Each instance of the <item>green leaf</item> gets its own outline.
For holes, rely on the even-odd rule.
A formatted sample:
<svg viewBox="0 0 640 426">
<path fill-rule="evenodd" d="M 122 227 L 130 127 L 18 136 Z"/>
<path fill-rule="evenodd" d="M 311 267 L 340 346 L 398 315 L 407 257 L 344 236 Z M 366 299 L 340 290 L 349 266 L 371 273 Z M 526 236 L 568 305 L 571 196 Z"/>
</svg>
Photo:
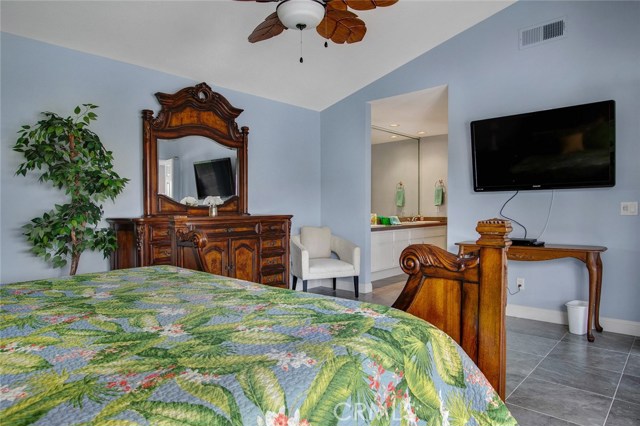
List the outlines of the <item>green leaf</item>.
<svg viewBox="0 0 640 426">
<path fill-rule="evenodd" d="M 144 315 L 137 316 L 129 320 L 129 323 L 132 327 L 143 328 L 141 329 L 155 327 L 159 326 L 159 322 L 157 320 L 155 315 L 146 314 Z"/>
<path fill-rule="evenodd" d="M 153 401 L 145 401 L 131 403 L 131 408 L 135 410 L 145 417 L 151 424 L 159 426 L 200 426 L 204 425 L 211 426 L 231 426 L 231 422 L 211 409 L 201 405 L 179 402 L 173 402 L 169 403 Z"/>
<path fill-rule="evenodd" d="M 463 426 L 467 425 L 472 416 L 471 401 L 466 399 L 462 393 L 463 392 L 452 392 L 447 397 L 446 406 L 449 412 L 449 421 L 451 426 Z"/>
<path fill-rule="evenodd" d="M 155 333 L 145 332 L 132 332 L 130 333 L 125 333 L 111 334 L 108 336 L 98 339 L 93 343 L 98 344 L 104 344 L 117 343 L 132 342 L 150 340 L 155 339 L 158 337 Z"/>
<path fill-rule="evenodd" d="M 286 407 L 285 393 L 272 370 L 263 366 L 254 366 L 238 373 L 236 377 L 244 393 L 250 401 L 260 408 L 261 412 L 265 414 L 269 411 L 278 413 L 282 407 Z"/>
<path fill-rule="evenodd" d="M 405 358 L 408 357 L 412 359 L 420 369 L 423 369 L 427 374 L 431 374 L 432 368 L 432 359 L 431 354 L 426 343 L 416 336 L 414 335 L 404 335 L 401 346 L 405 354 Z"/>
<path fill-rule="evenodd" d="M 189 313 L 180 319 L 180 322 L 185 330 L 190 330 L 205 324 L 211 320 L 212 315 L 209 310 L 201 306 L 197 306 L 192 308 Z"/>
<path fill-rule="evenodd" d="M 510 413 L 505 405 L 500 399 L 498 395 L 494 394 L 493 398 L 488 404 L 487 410 L 484 412 L 473 411 L 473 416 L 480 426 L 516 426 L 517 422 Z"/>
<path fill-rule="evenodd" d="M 178 378 L 176 381 L 181 388 L 192 395 L 217 407 L 229 418 L 232 426 L 242 426 L 243 424 L 240 409 L 232 393 L 222 386 L 215 384 L 202 384 Z"/>
<path fill-rule="evenodd" d="M 37 335 L 30 335 L 28 336 L 23 336 L 9 337 L 0 339 L 0 347 L 5 346 L 12 343 L 17 343 L 20 347 L 31 346 L 31 345 L 38 346 L 48 346 L 55 345 L 60 342 L 60 339 L 53 337 L 49 336 Z"/>
<path fill-rule="evenodd" d="M 74 108 L 74 113 L 76 114 L 80 114 L 81 110 L 80 106 L 76 106 L 75 110 Z"/>
<path fill-rule="evenodd" d="M 2 314 L 0 317 L 0 330 L 11 327 L 23 328 L 28 326 L 34 328 L 39 327 L 42 323 L 39 317 L 34 315 L 20 316 L 9 314 Z"/>
<path fill-rule="evenodd" d="M 180 358 L 178 361 L 180 365 L 189 368 L 207 371 L 207 372 L 221 375 L 237 373 L 254 365 L 274 365 L 278 362 L 265 355 L 229 355 L 227 356 L 210 356 L 200 357 Z"/>
<path fill-rule="evenodd" d="M 60 335 L 67 336 L 90 337 L 94 337 L 99 336 L 97 337 L 108 336 L 112 334 L 104 331 L 98 330 L 83 329 L 79 329 L 63 328 L 61 327 L 55 331 Z"/>
<path fill-rule="evenodd" d="M 272 344 L 285 343 L 300 340 L 299 338 L 285 334 L 266 331 L 241 331 L 230 334 L 229 339 L 232 342 L 243 344 L 268 345 Z"/>
<path fill-rule="evenodd" d="M 147 359 L 118 359 L 115 361 L 100 364 L 98 363 L 93 363 L 74 371 L 74 373 L 81 374 L 92 374 L 105 375 L 122 374 L 131 372 L 136 373 L 142 373 L 154 371 L 158 369 L 167 367 L 173 363 L 174 359 L 170 358 L 166 359 L 151 358 Z"/>
<path fill-rule="evenodd" d="M 151 396 L 155 389 L 154 388 L 146 389 L 139 389 L 135 392 L 127 393 L 107 403 L 93 420 L 92 425 L 96 422 L 107 421 L 108 418 L 116 415 L 128 409 L 132 403 L 145 401 L 147 399 Z"/>
<path fill-rule="evenodd" d="M 53 374 L 46 374 L 46 382 L 31 380 L 31 388 L 39 392 L 21 400 L 0 413 L 3 424 L 14 426 L 32 424 L 52 409 L 63 404 L 81 408 L 86 398 L 99 404 L 104 400 L 105 390 L 104 385 L 97 383 L 96 377 L 87 377 L 71 382 L 63 382 L 69 376 L 63 372 L 61 375 Z"/>
<path fill-rule="evenodd" d="M 196 356 L 200 357 L 205 356 L 210 356 L 208 357 L 226 355 L 228 351 L 227 347 L 221 345 L 226 343 L 226 339 L 219 339 L 218 344 L 209 344 L 199 338 L 195 338 L 190 340 L 182 342 L 178 342 L 169 350 L 170 356 L 181 357 L 189 357 Z"/>
<path fill-rule="evenodd" d="M 462 360 L 455 345 L 450 337 L 441 332 L 436 332 L 431 335 L 431 343 L 436 370 L 444 382 L 450 385 L 462 388 L 466 388 Z"/>
<path fill-rule="evenodd" d="M 331 360 L 325 362 L 313 381 L 309 389 L 305 400 L 300 409 L 301 418 L 306 419 L 313 425 L 321 425 L 325 426 L 336 425 L 345 405 L 353 391 L 354 383 L 354 378 L 361 367 L 357 361 L 348 356 L 339 356 Z"/>
<path fill-rule="evenodd" d="M 382 340 L 372 339 L 368 337 L 359 336 L 351 339 L 344 339 L 341 344 L 359 353 L 361 353 L 381 364 L 387 370 L 393 371 L 396 369 L 403 369 L 404 357 L 400 348 Z"/>
<path fill-rule="evenodd" d="M 31 372 L 48 368 L 51 366 L 45 359 L 37 355 L 26 353 L 22 353 L 0 352 L 0 374 L 18 374 Z"/>
<path fill-rule="evenodd" d="M 104 321 L 94 318 L 87 319 L 88 323 L 96 327 L 110 332 L 121 333 L 123 330 L 121 325 L 117 323 L 109 321 Z"/>
<path fill-rule="evenodd" d="M 425 370 L 417 365 L 414 361 L 407 357 L 405 357 L 404 377 L 413 397 L 412 402 L 418 417 L 422 419 L 430 419 L 429 422 L 431 425 L 431 419 L 441 421 L 440 408 L 441 402 L 434 384 L 430 376 L 428 376 Z"/>
</svg>

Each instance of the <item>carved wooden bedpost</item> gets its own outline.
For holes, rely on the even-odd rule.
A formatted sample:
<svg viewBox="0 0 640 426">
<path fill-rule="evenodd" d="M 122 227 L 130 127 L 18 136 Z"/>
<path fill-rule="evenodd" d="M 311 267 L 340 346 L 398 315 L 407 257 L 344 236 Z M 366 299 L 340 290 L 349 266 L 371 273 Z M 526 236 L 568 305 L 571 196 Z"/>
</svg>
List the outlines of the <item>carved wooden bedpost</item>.
<svg viewBox="0 0 640 426">
<path fill-rule="evenodd" d="M 505 322 L 507 278 L 507 260 L 506 251 L 511 244 L 507 235 L 512 229 L 509 221 L 498 219 L 479 221 L 476 230 L 481 234 L 478 241 L 479 251 L 460 257 L 434 246 L 423 244 L 410 245 L 401 253 L 400 265 L 409 276 L 407 283 L 393 306 L 428 321 L 452 337 L 478 366 L 501 397 L 505 397 L 506 351 L 506 333 Z"/>
<path fill-rule="evenodd" d="M 476 231 L 481 235 L 476 243 L 480 246 L 479 285 L 478 352 L 477 364 L 502 398 L 504 398 L 506 389 L 506 325 L 505 321 L 507 297 L 507 249 L 512 244 L 508 236 L 512 229 L 510 222 L 498 219 L 479 221 Z M 499 348 L 498 357 L 494 348 Z"/>
</svg>

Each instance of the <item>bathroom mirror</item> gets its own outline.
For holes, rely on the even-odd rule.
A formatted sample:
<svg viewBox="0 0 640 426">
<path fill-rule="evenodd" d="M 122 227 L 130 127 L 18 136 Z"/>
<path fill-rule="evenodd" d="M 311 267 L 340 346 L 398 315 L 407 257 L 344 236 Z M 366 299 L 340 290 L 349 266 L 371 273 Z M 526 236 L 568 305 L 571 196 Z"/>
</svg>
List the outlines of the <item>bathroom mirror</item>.
<svg viewBox="0 0 640 426">
<path fill-rule="evenodd" d="M 233 193 L 222 197 L 224 201 L 232 195 L 237 195 L 238 170 L 237 163 L 237 149 L 227 147 L 207 138 L 199 136 L 191 136 L 172 140 L 159 139 L 157 143 L 158 147 L 158 193 L 179 202 L 186 197 L 198 198 L 200 203 L 204 197 L 198 197 L 194 164 L 210 160 L 221 160 L 229 158 L 231 165 L 231 173 L 233 177 Z"/>
<path fill-rule="evenodd" d="M 403 217 L 420 215 L 420 140 L 396 133 L 383 128 L 372 126 L 371 131 L 372 148 L 371 153 L 371 212 L 384 216 L 396 216 Z"/>
</svg>

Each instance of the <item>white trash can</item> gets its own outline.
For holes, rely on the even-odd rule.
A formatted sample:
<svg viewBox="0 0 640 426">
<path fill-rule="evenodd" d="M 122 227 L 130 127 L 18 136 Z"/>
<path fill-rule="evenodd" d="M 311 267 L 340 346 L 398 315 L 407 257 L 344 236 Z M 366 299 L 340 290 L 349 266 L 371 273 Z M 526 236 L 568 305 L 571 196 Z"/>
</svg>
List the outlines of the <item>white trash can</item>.
<svg viewBox="0 0 640 426">
<path fill-rule="evenodd" d="M 564 304 L 567 308 L 569 328 L 570 333 L 580 335 L 586 334 L 587 330 L 588 302 L 580 300 L 574 300 Z"/>
</svg>

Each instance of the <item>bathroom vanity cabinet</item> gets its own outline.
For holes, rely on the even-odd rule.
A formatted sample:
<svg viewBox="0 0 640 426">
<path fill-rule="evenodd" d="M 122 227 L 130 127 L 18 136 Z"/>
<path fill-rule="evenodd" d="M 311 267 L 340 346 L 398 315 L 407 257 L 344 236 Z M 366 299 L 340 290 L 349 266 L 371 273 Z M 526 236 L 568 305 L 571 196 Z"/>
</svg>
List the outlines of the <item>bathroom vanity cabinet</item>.
<svg viewBox="0 0 640 426">
<path fill-rule="evenodd" d="M 380 227 L 372 227 L 371 242 L 371 279 L 376 280 L 391 277 L 391 276 L 403 274 L 399 261 L 402 251 L 411 244 L 431 244 L 446 250 L 446 241 L 447 237 L 446 224 L 430 223 L 426 224 L 404 224 L 399 227 L 392 226 Z"/>
</svg>

